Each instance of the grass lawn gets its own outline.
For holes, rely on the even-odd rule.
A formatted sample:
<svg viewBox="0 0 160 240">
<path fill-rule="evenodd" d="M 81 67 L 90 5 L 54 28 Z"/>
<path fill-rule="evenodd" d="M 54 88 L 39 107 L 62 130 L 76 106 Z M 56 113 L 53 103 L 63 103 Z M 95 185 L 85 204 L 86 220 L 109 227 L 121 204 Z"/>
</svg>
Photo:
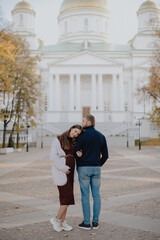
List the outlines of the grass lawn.
<svg viewBox="0 0 160 240">
<path fill-rule="evenodd" d="M 151 139 L 147 141 L 141 141 L 141 145 L 144 146 L 160 146 L 160 138 L 158 139 Z M 135 146 L 138 146 L 139 144 L 139 140 L 135 140 Z"/>
</svg>

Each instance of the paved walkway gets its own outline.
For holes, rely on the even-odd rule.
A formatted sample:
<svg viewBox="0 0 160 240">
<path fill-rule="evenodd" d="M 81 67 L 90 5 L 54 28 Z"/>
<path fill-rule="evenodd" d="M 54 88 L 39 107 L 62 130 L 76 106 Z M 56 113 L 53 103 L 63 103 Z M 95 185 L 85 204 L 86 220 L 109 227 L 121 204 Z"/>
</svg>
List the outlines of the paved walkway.
<svg viewBox="0 0 160 240">
<path fill-rule="evenodd" d="M 56 215 L 58 207 L 58 193 L 56 187 L 53 185 L 51 175 L 51 163 L 49 159 L 49 149 L 29 149 L 29 152 L 14 153 L 7 155 L 0 155 L 0 240 L 45 240 L 54 239 L 59 240 L 67 238 L 71 240 L 79 239 L 84 240 L 100 240 L 104 239 L 121 240 L 160 240 L 160 147 L 142 147 L 141 151 L 136 148 L 126 148 L 110 149 L 110 157 L 106 164 L 102 167 L 102 184 L 101 188 L 102 202 L 102 208 L 99 229 L 87 231 L 78 229 L 76 225 L 82 221 L 82 215 L 78 180 L 75 184 L 75 193 L 76 205 L 69 208 L 68 215 L 68 221 L 75 229 L 71 232 L 66 232 L 56 233 L 53 229 L 49 221 L 51 217 Z"/>
</svg>

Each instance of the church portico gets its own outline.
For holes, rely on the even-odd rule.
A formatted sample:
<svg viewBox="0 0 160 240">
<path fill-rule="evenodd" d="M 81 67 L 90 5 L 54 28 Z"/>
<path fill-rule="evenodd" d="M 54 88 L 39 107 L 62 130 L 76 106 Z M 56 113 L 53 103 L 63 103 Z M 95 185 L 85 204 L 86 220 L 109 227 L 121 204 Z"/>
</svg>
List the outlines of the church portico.
<svg viewBox="0 0 160 240">
<path fill-rule="evenodd" d="M 69 121 L 69 119 L 75 119 L 81 121 L 82 116 L 84 109 L 88 109 L 87 111 L 92 113 L 96 115 L 100 122 L 106 121 L 104 120 L 111 121 L 116 118 L 116 122 L 118 117 L 111 117 L 120 113 L 118 112 L 123 112 L 124 107 L 123 94 L 123 73 L 121 72 L 116 74 L 114 73 L 98 73 L 98 70 L 97 73 L 83 74 L 73 72 L 60 74 L 61 73 L 50 74 L 48 89 L 49 94 L 48 105 L 49 113 L 47 118 L 49 123 L 53 119 L 57 121 Z"/>
</svg>

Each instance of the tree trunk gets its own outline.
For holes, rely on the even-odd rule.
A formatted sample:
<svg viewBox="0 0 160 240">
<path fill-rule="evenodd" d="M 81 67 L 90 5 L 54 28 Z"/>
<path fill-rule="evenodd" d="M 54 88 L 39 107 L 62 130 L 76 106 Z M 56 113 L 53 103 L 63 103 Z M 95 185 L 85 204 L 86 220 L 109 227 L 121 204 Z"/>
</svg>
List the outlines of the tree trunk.
<svg viewBox="0 0 160 240">
<path fill-rule="evenodd" d="M 19 148 L 19 139 L 20 139 L 19 135 L 20 133 L 19 124 L 20 118 L 18 114 L 17 127 L 17 148 Z"/>
<path fill-rule="evenodd" d="M 12 128 L 12 129 L 10 133 L 8 144 L 8 147 L 13 147 L 14 149 L 15 145 L 14 147 L 13 135 L 16 123 L 15 121 Z"/>
<path fill-rule="evenodd" d="M 17 132 L 17 148 L 19 148 L 19 132 Z"/>
<path fill-rule="evenodd" d="M 2 148 L 5 148 L 5 140 L 6 134 L 7 126 L 6 122 L 7 124 L 7 120 L 4 120 L 3 134 L 3 139 Z"/>
</svg>

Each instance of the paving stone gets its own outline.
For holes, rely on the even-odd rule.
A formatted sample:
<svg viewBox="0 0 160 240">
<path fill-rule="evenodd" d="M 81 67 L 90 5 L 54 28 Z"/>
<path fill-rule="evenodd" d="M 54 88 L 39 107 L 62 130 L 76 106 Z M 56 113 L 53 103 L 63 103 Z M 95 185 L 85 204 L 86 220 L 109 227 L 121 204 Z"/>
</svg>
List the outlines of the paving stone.
<svg viewBox="0 0 160 240">
<path fill-rule="evenodd" d="M 100 218 L 100 229 L 87 231 L 78 229 L 77 225 L 82 221 L 81 197 L 78 180 L 75 181 L 75 197 L 76 205 L 69 207 L 67 220 L 74 228 L 72 232 L 66 232 L 56 233 L 53 229 L 49 221 L 50 218 L 56 215 L 59 205 L 57 187 L 53 185 L 51 174 L 51 162 L 49 158 L 50 149 L 30 149 L 27 154 L 24 149 L 19 153 L 14 153 L 2 156 L 0 160 L 0 240 L 47 240 L 54 239 L 59 240 L 63 239 L 78 240 L 99 240 L 103 239 L 124 240 L 160 240 L 160 213 L 160 149 L 155 147 L 143 147 L 141 151 L 134 147 L 130 148 L 123 148 L 109 149 L 110 157 L 106 164 L 102 168 L 102 183 L 101 187 L 102 203 L 102 208 Z"/>
</svg>

